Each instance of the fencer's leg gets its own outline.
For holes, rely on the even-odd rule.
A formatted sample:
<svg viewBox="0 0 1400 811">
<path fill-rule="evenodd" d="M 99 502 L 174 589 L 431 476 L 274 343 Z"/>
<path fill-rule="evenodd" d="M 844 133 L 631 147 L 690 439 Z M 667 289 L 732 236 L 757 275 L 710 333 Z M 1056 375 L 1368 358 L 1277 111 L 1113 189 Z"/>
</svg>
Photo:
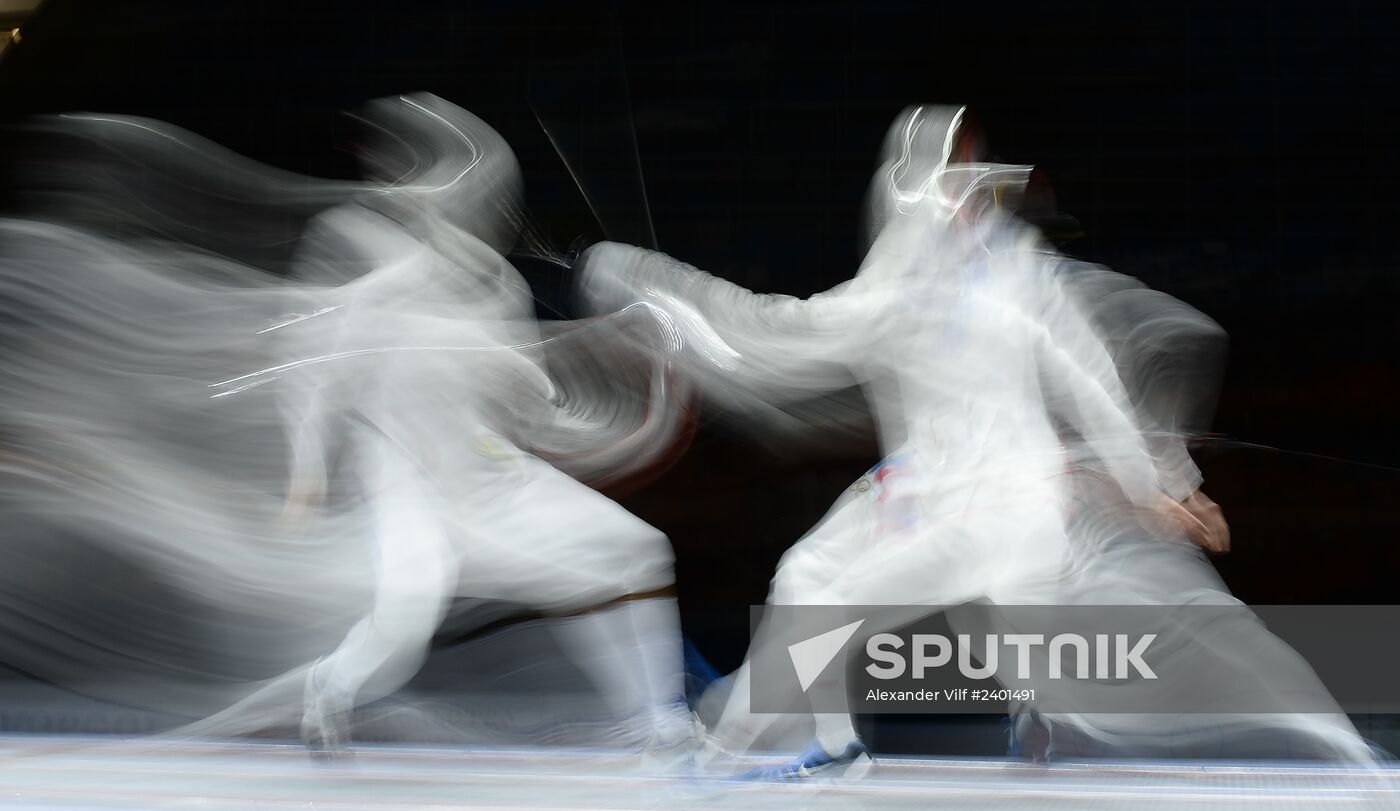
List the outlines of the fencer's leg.
<svg viewBox="0 0 1400 811">
<path fill-rule="evenodd" d="M 693 719 L 684 703 L 684 678 L 679 621 L 675 598 L 661 591 L 627 597 L 562 621 L 555 626 L 559 640 L 569 656 L 589 677 L 602 694 L 613 716 L 622 724 L 612 737 L 620 744 L 670 746 L 694 735 Z"/>
<path fill-rule="evenodd" d="M 808 777 L 820 773 L 855 778 L 863 776 L 872 764 L 868 751 L 856 732 L 850 714 L 846 672 L 848 657 L 846 649 L 841 648 L 806 691 L 806 697 L 814 711 L 815 738 L 809 747 L 792 761 L 778 765 L 758 768 L 739 775 L 740 779 L 780 780 Z M 751 668 L 748 660 L 736 676 L 733 692 L 717 731 L 723 741 L 737 748 L 750 748 L 766 728 L 780 716 L 774 713 L 753 713 L 750 706 Z M 812 615 L 822 617 L 818 626 L 795 629 L 797 638 L 807 638 L 847 623 L 827 610 Z M 801 700 L 794 685 L 789 691 L 795 703 Z M 783 644 L 769 639 L 761 644 Z"/>
<path fill-rule="evenodd" d="M 607 498 L 533 456 L 522 455 L 509 498 L 489 506 L 491 532 L 482 538 L 481 549 L 490 550 L 483 567 L 500 573 L 488 587 L 506 592 L 515 601 L 571 615 L 551 623 L 564 653 L 597 685 L 611 714 L 620 722 L 612 737 L 614 743 L 664 743 L 693 734 L 693 719 L 684 705 L 684 668 L 679 618 L 674 595 L 674 556 L 667 537 Z"/>
<path fill-rule="evenodd" d="M 848 605 L 851 601 L 847 586 L 851 568 L 861 560 L 875 524 L 871 473 L 866 473 L 840 497 L 815 528 L 788 550 L 774 575 L 768 605 L 786 606 L 809 605 Z M 829 609 L 821 612 L 783 612 L 784 620 L 804 625 L 805 615 L 819 623 L 808 628 L 775 628 L 766 620 L 756 634 L 748 657 L 736 673 L 729 697 L 714 731 L 715 738 L 733 752 L 747 752 L 784 714 L 752 712 L 752 663 L 756 651 L 782 640 L 806 639 L 834 629 Z M 839 663 L 831 663 L 807 693 L 817 698 L 819 707 L 837 707 L 837 712 L 817 714 L 818 739 L 838 747 L 856 739 L 849 714 L 839 710 L 847 706 L 844 655 Z M 770 696 L 790 713 L 802 704 L 802 696 L 796 682 L 784 683 L 788 696 Z"/>
<path fill-rule="evenodd" d="M 835 574 L 812 562 L 841 559 L 843 555 L 822 554 L 822 547 L 836 546 L 828 538 L 840 541 L 847 536 L 838 526 L 842 518 L 849 519 L 862 504 L 838 506 L 831 513 L 838 518 L 835 523 L 829 518 L 785 555 L 774 577 L 769 604 L 781 606 L 844 604 L 845 598 L 829 587 Z M 782 718 L 782 714 L 771 712 L 755 712 L 752 707 L 752 662 L 756 651 L 784 640 L 803 639 L 830 630 L 827 626 L 804 628 L 775 628 L 772 614 L 759 625 L 744 662 L 735 674 L 729 697 L 713 732 L 717 741 L 730 752 L 741 753 L 749 751 L 766 731 Z M 789 686 L 789 695 L 772 697 L 783 707 L 800 705 L 802 698 L 795 682 Z M 838 719 L 822 719 L 822 731 L 829 736 L 840 736 L 842 724 Z M 806 612 L 784 611 L 781 616 L 787 621 L 801 622 Z M 828 682 L 820 688 L 829 699 L 834 686 Z M 823 672 L 829 680 L 834 666 Z M 844 704 L 839 698 L 830 701 L 837 706 Z M 823 621 L 830 619 L 830 614 L 822 612 Z"/>
<path fill-rule="evenodd" d="M 816 742 L 825 753 L 840 754 L 851 744 L 859 739 L 850 714 L 847 678 L 848 650 L 843 647 L 807 690 L 812 705 Z M 847 619 L 839 619 L 831 623 L 835 628 L 846 624 Z"/>
<path fill-rule="evenodd" d="M 734 676 L 731 692 L 714 730 L 715 737 L 726 748 L 737 753 L 750 750 L 766 730 L 779 720 L 780 714 L 753 712 L 751 705 L 751 663 L 747 658 Z M 833 710 L 813 713 L 817 738 L 828 751 L 839 750 L 857 737 L 849 712 L 838 709 L 848 705 L 844 672 L 846 658 L 844 652 L 837 656 L 830 667 L 810 686 L 808 693 L 816 707 Z"/>
<path fill-rule="evenodd" d="M 723 746 L 737 753 L 748 751 L 763 733 L 777 718 L 772 714 L 761 714 L 753 712 L 751 705 L 751 666 L 748 657 L 736 672 L 728 699 L 714 728 L 714 734 Z"/>
<path fill-rule="evenodd" d="M 553 622 L 551 627 L 567 658 L 585 674 L 600 694 L 614 726 L 605 737 L 611 742 L 628 748 L 639 748 L 647 742 L 649 732 L 644 721 L 648 716 L 642 701 L 644 675 L 640 672 L 631 653 L 637 642 L 628 616 L 616 605 L 607 605 Z"/>
<path fill-rule="evenodd" d="M 632 595 L 621 601 L 621 608 L 629 616 L 635 636 L 636 657 L 643 672 L 643 700 L 650 714 L 651 742 L 653 746 L 669 746 L 692 737 L 695 733 L 695 721 L 687 706 L 685 697 L 683 645 L 677 601 L 668 588 L 663 591 Z"/>
<path fill-rule="evenodd" d="M 789 639 L 802 639 L 824 632 L 830 628 L 795 629 L 776 629 L 770 619 L 764 619 L 755 636 L 748 655 L 735 673 L 729 699 L 714 728 L 714 737 L 723 747 L 739 755 L 753 748 L 768 729 L 783 718 L 783 714 L 771 712 L 754 712 L 753 707 L 753 659 L 759 651 Z M 802 705 L 804 697 L 797 683 L 784 681 L 779 685 L 784 692 L 775 692 L 770 697 L 778 706 L 789 707 L 793 710 Z M 826 684 L 826 691 L 832 690 L 832 685 Z M 799 616 L 795 611 L 787 617 Z M 783 576 L 783 570 L 779 569 L 778 576 Z"/>
<path fill-rule="evenodd" d="M 388 695 L 414 675 L 426 655 L 431 639 L 443 616 L 457 574 L 453 552 L 412 465 L 403 456 L 377 441 L 377 452 L 367 454 L 370 465 L 365 479 L 373 498 L 374 534 L 377 555 L 373 609 L 350 630 L 336 650 L 316 664 L 308 674 L 301 732 L 303 740 L 312 750 L 337 750 L 347 745 L 353 706 Z"/>
</svg>

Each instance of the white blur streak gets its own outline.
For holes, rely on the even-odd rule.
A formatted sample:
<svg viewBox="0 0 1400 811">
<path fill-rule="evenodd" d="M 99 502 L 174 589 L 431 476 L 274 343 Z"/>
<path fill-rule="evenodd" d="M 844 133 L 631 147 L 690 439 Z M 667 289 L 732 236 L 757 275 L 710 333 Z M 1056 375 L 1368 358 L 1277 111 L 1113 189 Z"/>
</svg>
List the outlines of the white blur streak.
<svg viewBox="0 0 1400 811">
<path fill-rule="evenodd" d="M 635 301 L 682 302 L 739 354 L 730 371 L 693 352 L 675 362 L 733 419 L 766 427 L 775 424 L 773 408 L 859 384 L 874 416 L 886 460 L 840 498 L 821 522 L 782 558 L 769 598 L 773 604 L 947 606 L 984 598 L 1003 605 L 1236 603 L 1204 558 L 1163 515 L 1167 500 L 1187 498 L 1202 482 L 1183 440 L 1207 427 L 1224 354 L 1224 331 L 1193 309 L 1117 274 L 1067 261 L 1043 245 L 1038 234 L 1009 216 L 1003 205 L 1029 176 L 1029 167 L 950 162 L 963 108 L 916 107 L 894 122 L 872 185 L 870 250 L 854 279 L 808 299 L 756 294 L 653 251 L 605 242 L 583 256 L 581 296 L 597 312 L 610 312 Z M 1229 753 L 1230 741 L 1254 730 L 1276 730 L 1302 738 L 1293 750 L 1366 762 L 1372 753 L 1342 713 L 1290 715 L 1288 695 L 1324 696 L 1313 707 L 1331 701 L 1305 661 L 1257 625 L 1174 631 L 1181 671 L 1240 673 L 1236 684 L 1199 684 L 1200 690 L 1264 690 L 1276 699 L 1276 714 L 1229 716 L 1067 714 L 1053 721 L 1125 752 L 1166 750 L 1204 736 Z M 754 747 L 777 718 L 748 711 L 747 664 L 739 673 L 717 732 L 734 748 Z M 1052 683 L 1044 689 L 1072 706 L 1094 707 L 1094 686 Z M 842 427 L 841 417 L 818 408 L 804 415 L 809 437 Z M 1144 707 L 1162 699 L 1144 688 Z M 1266 689 L 1250 675 L 1268 673 Z"/>
<path fill-rule="evenodd" d="M 55 158 L 33 165 L 27 187 L 30 218 L 0 220 L 0 515 L 8 530 L 0 594 L 0 650 L 7 665 L 103 700 L 161 711 L 191 732 L 226 734 L 298 723 L 311 664 L 324 657 L 338 700 L 368 701 L 391 692 L 412 675 L 454 597 L 468 597 L 550 611 L 571 611 L 671 584 L 671 552 L 663 535 L 545 462 L 603 484 L 634 476 L 669 458 L 690 421 L 668 363 L 696 342 L 720 366 L 735 355 L 686 308 L 640 305 L 604 319 L 539 328 L 527 284 L 505 258 L 525 225 L 519 167 L 501 136 L 474 115 L 429 94 L 374 101 L 360 115 L 371 131 L 364 182 L 318 180 L 265 167 L 159 121 L 77 114 L 34 123 Z M 130 581 L 87 594 L 72 580 L 101 561 Z"/>
<path fill-rule="evenodd" d="M 316 317 L 339 309 L 339 305 L 332 307 L 328 307 L 317 310 L 311 313 L 295 315 L 287 320 L 280 322 L 261 330 L 256 334 L 264 334 L 289 326 L 299 323 L 308 319 Z"/>
</svg>

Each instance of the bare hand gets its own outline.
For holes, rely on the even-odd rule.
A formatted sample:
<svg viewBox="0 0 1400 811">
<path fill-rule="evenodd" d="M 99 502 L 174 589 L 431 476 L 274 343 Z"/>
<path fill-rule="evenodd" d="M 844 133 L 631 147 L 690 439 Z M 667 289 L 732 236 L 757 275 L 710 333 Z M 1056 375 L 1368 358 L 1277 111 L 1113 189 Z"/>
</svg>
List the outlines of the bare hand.
<svg viewBox="0 0 1400 811">
<path fill-rule="evenodd" d="M 1220 507 L 1200 490 L 1196 490 L 1181 504 L 1206 531 L 1199 537 L 1193 535 L 1193 539 L 1204 549 L 1213 554 L 1223 554 L 1230 551 L 1230 530 Z"/>
<path fill-rule="evenodd" d="M 1228 552 L 1230 548 L 1229 528 L 1218 505 L 1198 489 L 1180 503 L 1164 495 L 1158 503 L 1158 514 L 1170 527 L 1186 533 L 1190 539 L 1208 553 L 1221 554 Z"/>
</svg>

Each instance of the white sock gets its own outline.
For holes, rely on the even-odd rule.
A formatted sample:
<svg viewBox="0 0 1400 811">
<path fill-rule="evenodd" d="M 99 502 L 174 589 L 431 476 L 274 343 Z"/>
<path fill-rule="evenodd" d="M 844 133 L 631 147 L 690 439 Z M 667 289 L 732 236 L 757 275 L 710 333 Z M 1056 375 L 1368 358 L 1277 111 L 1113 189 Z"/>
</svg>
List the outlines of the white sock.
<svg viewBox="0 0 1400 811">
<path fill-rule="evenodd" d="M 672 743 L 690 735 L 694 726 L 685 700 L 684 667 L 681 632 L 676 599 L 671 597 L 625 601 L 622 606 L 631 619 L 636 641 L 636 658 L 643 674 L 644 690 L 641 700 L 651 711 L 653 731 L 659 742 Z"/>
<path fill-rule="evenodd" d="M 814 717 L 816 736 L 817 741 L 828 754 L 838 756 L 844 751 L 847 745 L 856 740 L 858 736 L 853 726 L 851 716 L 847 713 L 815 713 Z"/>
<path fill-rule="evenodd" d="M 556 637 L 571 660 L 593 683 L 613 718 L 622 724 L 629 740 L 636 738 L 638 743 L 645 741 L 645 731 L 635 728 L 641 723 L 651 721 L 642 700 L 645 678 L 639 671 L 633 651 L 637 645 L 629 615 L 616 606 L 567 618 L 553 624 Z"/>
<path fill-rule="evenodd" d="M 848 685 L 846 681 L 848 654 L 844 649 L 836 655 L 809 689 L 808 697 L 813 707 L 821 710 L 813 712 L 816 740 L 829 755 L 839 756 L 848 744 L 857 739 L 849 709 Z"/>
</svg>

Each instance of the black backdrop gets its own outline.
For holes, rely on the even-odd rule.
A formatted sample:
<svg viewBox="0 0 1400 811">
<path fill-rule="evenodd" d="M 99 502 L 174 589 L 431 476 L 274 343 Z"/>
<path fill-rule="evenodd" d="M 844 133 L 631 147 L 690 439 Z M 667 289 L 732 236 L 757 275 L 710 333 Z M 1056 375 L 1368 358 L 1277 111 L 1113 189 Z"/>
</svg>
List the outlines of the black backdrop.
<svg viewBox="0 0 1400 811">
<path fill-rule="evenodd" d="M 479 113 L 502 132 L 522 159 L 533 218 L 558 248 L 603 236 L 647 243 L 756 289 L 806 295 L 848 278 L 859 259 L 859 207 L 884 128 L 903 106 L 918 101 L 970 103 L 1001 159 L 1036 164 L 1084 235 L 1064 249 L 1129 273 L 1190 302 L 1222 323 L 1232 336 L 1231 361 L 1216 427 L 1225 439 L 1201 447 L 1208 488 L 1233 522 L 1236 550 L 1219 564 L 1236 593 L 1250 602 L 1390 602 L 1397 554 L 1397 375 L 1394 304 L 1397 288 L 1392 155 L 1396 133 L 1395 13 L 1348 2 L 1220 9 L 1214 4 L 1151 4 L 1139 11 L 1070 4 L 864 3 L 706 5 L 664 10 L 645 4 L 410 2 L 51 2 L 0 64 L 0 100 L 5 118 L 76 109 L 144 115 L 172 121 L 268 163 L 310 174 L 353 176 L 352 124 L 337 112 L 381 95 L 427 89 Z M 874 447 L 832 447 L 816 455 L 755 455 L 742 439 L 711 427 L 668 475 L 624 501 L 674 539 L 687 630 L 722 668 L 736 664 L 746 642 L 746 604 L 762 600 L 776 558 L 874 458 Z M 522 259 L 547 315 L 568 309 L 564 275 Z M 601 216 L 595 217 L 543 130 L 542 119 L 571 156 Z"/>
</svg>

